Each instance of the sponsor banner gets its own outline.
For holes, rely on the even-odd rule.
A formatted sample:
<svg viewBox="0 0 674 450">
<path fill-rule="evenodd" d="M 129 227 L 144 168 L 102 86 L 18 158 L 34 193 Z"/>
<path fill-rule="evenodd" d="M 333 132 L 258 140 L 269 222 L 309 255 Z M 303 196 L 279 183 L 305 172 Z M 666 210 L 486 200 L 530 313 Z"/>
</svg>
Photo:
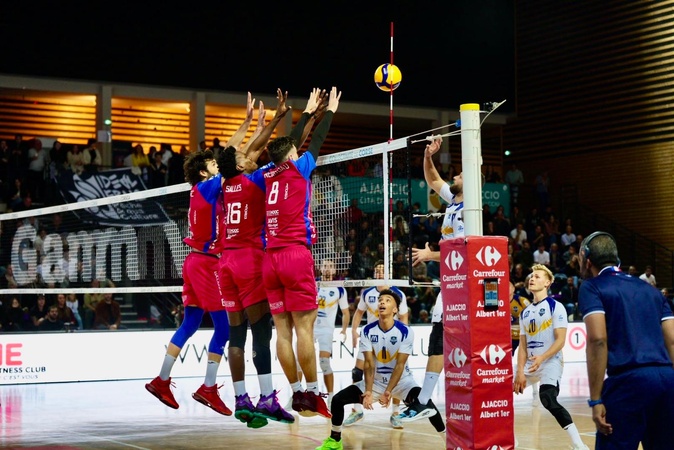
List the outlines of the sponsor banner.
<svg viewBox="0 0 674 450">
<path fill-rule="evenodd" d="M 0 385 L 58 382 L 147 379 L 156 377 L 161 366 L 166 349 L 174 331 L 117 331 L 66 333 L 0 334 Z M 213 333 L 213 329 L 197 330 L 184 346 L 173 368 L 172 377 L 203 377 L 208 356 L 208 346 Z M 428 340 L 431 326 L 413 326 L 415 337 L 414 349 L 408 360 L 409 368 L 417 374 L 416 379 L 423 380 L 427 359 Z M 334 329 L 333 351 L 331 366 L 334 372 L 352 372 L 358 349 L 352 349 L 350 339 L 343 343 L 339 328 Z M 252 358 L 252 336 L 249 331 L 246 346 L 246 375 L 256 375 Z M 278 361 L 274 356 L 272 363 L 272 373 L 283 378 L 283 372 Z M 220 368 L 220 376 L 229 375 L 226 350 Z M 270 348 L 275 349 L 276 334 L 274 329 Z"/>
<path fill-rule="evenodd" d="M 140 176 L 133 173 L 131 167 L 98 172 L 86 172 L 79 175 L 75 174 L 64 174 L 57 179 L 60 192 L 66 203 L 73 203 L 104 198 L 111 196 L 146 190 L 146 188 Z M 152 199 L 132 200 L 118 203 L 101 205 L 72 211 L 82 222 L 113 226 L 139 226 L 158 225 L 168 223 L 169 219 L 161 205 Z"/>
<path fill-rule="evenodd" d="M 365 213 L 380 213 L 384 206 L 383 202 L 390 200 L 384 198 L 382 178 L 364 177 L 344 177 L 339 178 L 343 191 L 348 197 L 349 201 L 354 198 L 358 199 L 358 207 Z M 412 204 L 418 202 L 422 208 L 428 203 L 428 191 L 426 182 L 424 180 L 414 179 L 411 182 L 411 188 Z M 408 180 L 404 179 L 394 178 L 389 189 L 389 197 L 395 202 L 400 199 L 407 205 L 408 187 Z"/>
<path fill-rule="evenodd" d="M 441 269 L 443 298 L 445 302 L 445 339 L 446 403 L 448 421 L 447 448 L 513 448 L 514 441 L 513 430 L 514 421 L 512 401 L 512 389 L 513 369 L 512 365 L 508 292 L 507 238 L 474 236 L 467 239 L 454 239 L 441 242 Z M 458 319 L 447 311 L 456 307 L 452 305 L 459 305 L 465 312 Z M 461 286 L 456 285 L 458 280 L 462 282 Z"/>
</svg>

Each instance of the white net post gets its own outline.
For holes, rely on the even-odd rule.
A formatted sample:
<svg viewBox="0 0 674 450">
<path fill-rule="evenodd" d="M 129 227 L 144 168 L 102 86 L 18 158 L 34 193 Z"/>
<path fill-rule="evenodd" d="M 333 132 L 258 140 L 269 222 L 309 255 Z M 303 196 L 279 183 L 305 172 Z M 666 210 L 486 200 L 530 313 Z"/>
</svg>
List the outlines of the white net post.
<svg viewBox="0 0 674 450">
<path fill-rule="evenodd" d="M 466 236 L 481 236 L 483 232 L 481 200 L 481 167 L 482 163 L 481 148 L 480 109 L 480 104 L 469 103 L 460 105 L 461 131 L 462 162 L 464 201 L 463 216 Z"/>
</svg>

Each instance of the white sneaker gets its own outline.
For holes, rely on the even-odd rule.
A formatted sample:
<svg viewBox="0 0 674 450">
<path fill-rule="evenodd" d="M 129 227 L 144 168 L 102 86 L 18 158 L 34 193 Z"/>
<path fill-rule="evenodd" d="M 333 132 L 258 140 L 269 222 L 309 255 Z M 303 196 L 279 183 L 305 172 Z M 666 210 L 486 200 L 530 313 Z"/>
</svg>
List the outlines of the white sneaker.
<svg viewBox="0 0 674 450">
<path fill-rule="evenodd" d="M 390 419 L 390 423 L 393 429 L 402 429 L 404 428 L 402 423 L 399 418 L 399 415 L 393 414 L 391 414 Z"/>
<path fill-rule="evenodd" d="M 363 412 L 352 411 L 350 415 L 344 420 L 343 425 L 344 427 L 348 427 L 353 425 L 358 422 L 362 421 L 364 419 L 364 415 Z"/>
</svg>

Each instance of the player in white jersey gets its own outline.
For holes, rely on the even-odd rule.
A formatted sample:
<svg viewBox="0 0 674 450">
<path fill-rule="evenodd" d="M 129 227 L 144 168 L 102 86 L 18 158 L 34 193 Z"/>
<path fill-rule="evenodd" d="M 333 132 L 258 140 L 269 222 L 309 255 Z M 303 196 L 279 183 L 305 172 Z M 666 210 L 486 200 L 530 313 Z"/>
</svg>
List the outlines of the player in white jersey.
<svg viewBox="0 0 674 450">
<path fill-rule="evenodd" d="M 333 335 L 338 309 L 342 310 L 342 322 L 341 333 L 345 338 L 350 319 L 347 291 L 342 287 L 318 287 L 318 312 L 314 327 L 314 337 L 319 347 L 319 362 L 328 394 L 328 408 L 334 394 L 334 377 L 330 363 L 332 354 Z M 321 281 L 331 281 L 336 273 L 334 261 L 324 260 L 321 265 Z"/>
<path fill-rule="evenodd" d="M 365 288 L 361 293 L 360 299 L 356 309 L 352 323 L 352 342 L 354 349 L 358 341 L 358 328 L 361 322 L 363 315 L 366 314 L 366 318 L 367 324 L 374 322 L 379 318 L 379 293 L 385 289 L 391 289 L 400 297 L 401 301 L 398 319 L 402 322 L 407 324 L 409 312 L 405 294 L 401 290 L 396 287 L 389 288 L 383 285 Z M 350 414 L 344 422 L 344 426 L 350 426 L 362 420 L 364 416 L 362 405 L 359 403 L 355 403 Z M 352 380 L 354 384 L 363 380 L 364 358 L 360 349 L 357 355 L 355 367 L 352 371 Z M 401 429 L 402 425 L 397 419 L 399 411 L 399 401 L 394 401 L 390 421 L 392 426 L 397 429 Z M 380 260 L 374 264 L 374 279 L 383 279 L 384 275 L 384 262 Z"/>
<path fill-rule="evenodd" d="M 417 396 L 420 389 L 408 367 L 407 361 L 413 350 L 414 334 L 410 327 L 394 318 L 401 304 L 401 299 L 393 290 L 385 289 L 380 292 L 378 298 L 378 320 L 363 327 L 360 334 L 360 351 L 365 355 L 365 379 L 347 387 L 335 395 L 332 402 L 332 423 L 331 434 L 316 450 L 343 449 L 343 444 L 341 439 L 342 423 L 344 416 L 344 408 L 347 404 L 356 403 L 362 404 L 366 409 L 372 409 L 375 402 L 386 408 L 392 399 L 409 401 Z M 438 432 L 442 433 L 444 438 L 445 424 L 437 408 L 429 420 Z"/>
<path fill-rule="evenodd" d="M 420 419 L 433 413 L 429 402 L 444 366 L 443 355 L 444 330 L 443 321 L 443 301 L 441 293 L 438 293 L 432 312 L 432 330 L 429 338 L 427 366 L 423 384 L 419 397 L 399 416 L 399 420 L 404 423 Z M 462 172 L 454 177 L 451 185 L 442 179 L 436 169 L 432 157 L 440 148 L 442 140 L 438 139 L 426 146 L 424 161 L 424 174 L 428 184 L 447 204 L 441 230 L 443 240 L 461 237 L 465 236 L 463 217 L 463 185 Z M 440 251 L 431 251 L 428 242 L 423 249 L 412 249 L 413 255 L 413 266 L 428 260 L 440 261 Z"/>
<path fill-rule="evenodd" d="M 563 369 L 563 357 L 562 350 L 565 344 L 568 322 L 566 310 L 561 303 L 548 296 L 548 290 L 553 280 L 553 274 L 545 265 L 537 264 L 532 267 L 532 275 L 529 282 L 529 289 L 534 295 L 533 302 L 522 311 L 520 318 L 520 341 L 516 373 L 513 390 L 517 394 L 523 393 L 528 383 L 540 381 L 539 395 L 541 403 L 555 418 L 561 427 L 569 434 L 574 449 L 581 450 L 588 449 L 581 439 L 578 431 L 569 413 L 557 400 Z"/>
</svg>

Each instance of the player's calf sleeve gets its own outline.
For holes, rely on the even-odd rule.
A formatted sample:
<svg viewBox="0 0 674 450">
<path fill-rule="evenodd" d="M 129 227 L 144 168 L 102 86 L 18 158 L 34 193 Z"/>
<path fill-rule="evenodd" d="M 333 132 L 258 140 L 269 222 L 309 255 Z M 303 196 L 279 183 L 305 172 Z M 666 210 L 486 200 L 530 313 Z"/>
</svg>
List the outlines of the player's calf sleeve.
<svg viewBox="0 0 674 450">
<path fill-rule="evenodd" d="M 542 385 L 539 392 L 541 403 L 553 416 L 561 427 L 565 428 L 573 422 L 571 417 L 567 410 L 557 401 L 558 389 L 557 387 L 550 385 Z"/>
<path fill-rule="evenodd" d="M 356 383 L 362 380 L 363 378 L 363 371 L 362 369 L 354 368 L 352 370 L 352 379 L 353 383 Z"/>
<path fill-rule="evenodd" d="M 344 407 L 349 404 L 361 404 L 362 400 L 362 392 L 357 386 L 351 385 L 337 393 L 332 399 L 331 407 L 332 417 L 331 424 L 337 426 L 342 426 L 344 419 Z"/>
<path fill-rule="evenodd" d="M 208 351 L 211 353 L 222 355 L 224 354 L 224 348 L 229 338 L 229 325 L 226 310 L 212 312 L 210 313 L 214 326 L 214 332 L 209 344 Z"/>
<path fill-rule="evenodd" d="M 253 324 L 251 324 L 251 329 L 253 340 L 253 362 L 259 375 L 271 373 L 271 359 L 270 342 L 272 334 L 271 321 L 271 316 L 268 312 L 259 320 Z"/>
<path fill-rule="evenodd" d="M 319 363 L 321 370 L 324 375 L 328 375 L 333 373 L 330 362 L 330 358 L 328 357 L 319 357 Z"/>
<path fill-rule="evenodd" d="M 445 431 L 446 426 L 443 417 L 438 409 L 431 400 L 427 403 L 435 409 L 437 413 L 429 418 L 430 422 L 436 430 L 437 432 L 441 432 Z"/>
<path fill-rule="evenodd" d="M 202 320 L 204 312 L 201 308 L 195 307 L 186 307 L 184 311 L 184 318 L 181 324 L 172 337 L 170 342 L 179 348 L 182 348 L 190 337 L 198 330 Z"/>
</svg>

